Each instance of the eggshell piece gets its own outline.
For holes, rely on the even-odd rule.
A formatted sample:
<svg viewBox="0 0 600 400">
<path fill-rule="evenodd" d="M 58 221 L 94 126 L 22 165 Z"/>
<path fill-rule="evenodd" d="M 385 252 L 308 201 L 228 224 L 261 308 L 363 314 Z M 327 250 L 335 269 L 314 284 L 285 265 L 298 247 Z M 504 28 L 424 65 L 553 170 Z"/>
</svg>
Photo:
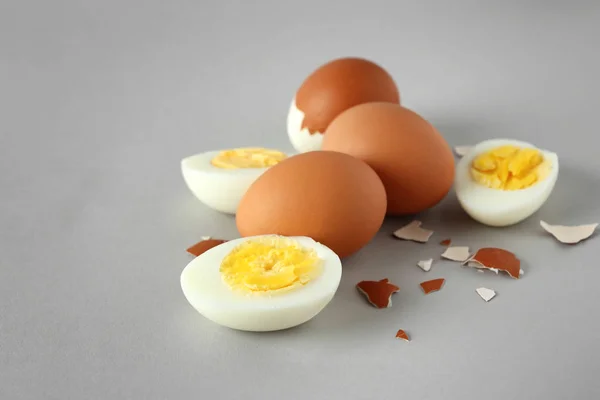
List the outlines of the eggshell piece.
<svg viewBox="0 0 600 400">
<path fill-rule="evenodd" d="M 395 231 L 392 235 L 397 239 L 413 241 L 422 243 L 426 243 L 429 239 L 433 233 L 433 231 L 422 228 L 421 229 L 422 221 L 415 220 Z"/>
<path fill-rule="evenodd" d="M 599 224 L 597 223 L 573 226 L 557 225 L 551 225 L 542 220 L 540 224 L 542 228 L 556 238 L 560 242 L 566 244 L 576 244 L 591 237 Z"/>
<path fill-rule="evenodd" d="M 421 260 L 417 262 L 417 266 L 421 268 L 422 270 L 426 272 L 430 271 L 431 267 L 432 267 L 433 259 L 428 259 L 426 260 Z"/>
<path fill-rule="evenodd" d="M 374 102 L 389 102 L 398 104 L 400 100 L 398 88 L 391 75 L 379 65 L 367 59 L 354 57 L 346 57 L 333 60 L 319 67 L 306 78 L 296 93 L 288 114 L 288 134 L 294 147 L 298 152 L 306 152 L 320 149 L 323 135 L 332 120 L 342 112 L 352 107 L 363 103 Z"/>
<path fill-rule="evenodd" d="M 404 330 L 400 329 L 399 329 L 396 334 L 396 338 L 401 339 L 409 343 L 410 339 L 408 335 Z"/>
<path fill-rule="evenodd" d="M 482 287 L 476 289 L 477 294 L 486 302 L 488 302 L 496 296 L 496 292 L 493 290 L 488 288 Z"/>
<path fill-rule="evenodd" d="M 473 146 L 463 145 L 461 146 L 455 146 L 454 149 L 455 154 L 459 157 L 462 157 L 466 155 L 471 150 Z"/>
<path fill-rule="evenodd" d="M 269 169 L 254 182 L 241 200 L 236 217 L 237 227 L 242 237 L 267 234 L 277 234 L 285 236 L 307 236 L 329 247 L 341 257 L 346 257 L 356 252 L 370 242 L 383 223 L 386 206 L 385 190 L 381 181 L 373 170 L 364 162 L 345 154 L 328 151 L 315 151 L 294 155 L 284 160 Z"/>
<path fill-rule="evenodd" d="M 452 261 L 463 262 L 467 260 L 470 256 L 469 247 L 465 246 L 450 246 L 442 253 L 441 257 Z"/>
<path fill-rule="evenodd" d="M 437 278 L 439 279 L 435 279 L 423 282 L 420 285 L 424 293 L 427 294 L 438 291 L 442 288 L 445 282 L 445 278 Z"/>
<path fill-rule="evenodd" d="M 513 252 L 498 248 L 480 248 L 468 261 L 468 265 L 478 268 L 486 268 L 492 270 L 505 272 L 513 278 L 518 279 L 521 274 L 520 261 Z"/>
<path fill-rule="evenodd" d="M 388 278 L 377 281 L 361 281 L 356 286 L 359 292 L 362 293 L 370 304 L 377 308 L 387 308 L 392 306 L 392 302 L 391 298 L 393 294 L 399 291 L 399 287 L 390 283 Z"/>
<path fill-rule="evenodd" d="M 208 237 L 202 240 L 186 249 L 187 252 L 197 257 L 210 249 L 219 245 L 226 242 L 226 240 L 218 239 L 212 239 Z"/>
<path fill-rule="evenodd" d="M 450 190 L 454 179 L 455 161 L 451 148 L 435 127 L 417 113 L 398 104 L 375 102 L 358 105 L 347 110 L 334 119 L 329 126 L 324 137 L 322 148 L 349 154 L 367 162 L 379 175 L 386 189 L 388 204 L 387 215 L 409 215 L 418 213 L 436 205 L 447 195 Z"/>
</svg>

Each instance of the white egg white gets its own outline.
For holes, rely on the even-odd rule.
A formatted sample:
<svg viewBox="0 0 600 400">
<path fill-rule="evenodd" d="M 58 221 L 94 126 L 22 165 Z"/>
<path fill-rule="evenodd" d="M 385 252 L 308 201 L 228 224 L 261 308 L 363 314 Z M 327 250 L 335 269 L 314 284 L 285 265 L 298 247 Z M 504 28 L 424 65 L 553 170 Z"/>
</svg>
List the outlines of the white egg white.
<svg viewBox="0 0 600 400">
<path fill-rule="evenodd" d="M 477 221 L 486 225 L 499 227 L 512 225 L 520 222 L 532 215 L 545 203 L 554 188 L 559 173 L 559 162 L 557 154 L 540 149 L 529 143 L 511 139 L 495 139 L 482 142 L 475 146 L 456 164 L 455 191 L 460 204 L 467 214 Z M 527 188 L 513 191 L 506 191 L 489 188 L 474 181 L 470 174 L 470 167 L 474 158 L 485 152 L 504 145 L 512 145 L 524 148 L 534 148 L 542 152 L 544 158 L 548 160 L 551 168 L 549 174 L 542 180 Z"/>
<path fill-rule="evenodd" d="M 204 317 L 220 325 L 234 329 L 248 331 L 272 331 L 290 328 L 305 323 L 321 312 L 334 296 L 341 280 L 342 268 L 341 260 L 332 250 L 308 237 L 291 237 L 305 247 L 313 249 L 323 261 L 321 274 L 303 286 L 285 292 L 269 294 L 246 294 L 234 291 L 223 281 L 220 272 L 220 265 L 225 256 L 236 246 L 245 241 L 264 236 L 256 236 L 232 240 L 215 247 L 198 256 L 186 266 L 181 275 L 181 287 L 188 302 Z"/>
<path fill-rule="evenodd" d="M 295 98 L 292 101 L 288 114 L 287 121 L 287 129 L 288 135 L 293 147 L 300 153 L 312 151 L 320 150 L 323 142 L 323 132 L 314 132 L 312 135 L 307 128 L 302 128 L 302 124 L 304 119 L 305 114 L 296 107 Z"/>
<path fill-rule="evenodd" d="M 266 171 L 270 167 L 254 168 L 227 169 L 216 167 L 211 164 L 211 160 L 219 154 L 222 150 L 217 150 L 198 154 L 185 158 L 181 162 L 181 168 L 184 179 L 188 187 L 195 196 L 203 203 L 214 210 L 229 214 L 235 214 L 242 198 L 252 183 Z"/>
</svg>

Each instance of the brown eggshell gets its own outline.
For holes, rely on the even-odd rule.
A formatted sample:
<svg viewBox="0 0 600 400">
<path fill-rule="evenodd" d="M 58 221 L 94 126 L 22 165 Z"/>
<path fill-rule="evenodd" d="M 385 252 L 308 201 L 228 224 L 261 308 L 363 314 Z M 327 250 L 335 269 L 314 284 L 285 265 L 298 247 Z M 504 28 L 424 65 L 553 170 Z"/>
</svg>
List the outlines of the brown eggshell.
<svg viewBox="0 0 600 400">
<path fill-rule="evenodd" d="M 249 188 L 239 204 L 236 216 L 237 228 L 243 237 L 267 234 L 278 234 L 288 236 L 308 236 L 332 249 L 341 258 L 351 255 L 367 244 L 375 235 L 383 223 L 386 207 L 385 189 L 377 175 L 366 163 L 348 155 L 336 152 L 320 151 L 313 151 L 292 156 L 267 170 Z"/>
<path fill-rule="evenodd" d="M 296 107 L 305 114 L 301 128 L 307 128 L 310 133 L 324 132 L 332 120 L 343 111 L 356 105 L 372 101 L 400 103 L 400 96 L 396 84 L 390 74 L 380 66 L 371 61 L 360 58 L 347 57 L 334 60 L 324 64 L 307 77 L 297 92 L 295 99 Z"/>
<path fill-rule="evenodd" d="M 358 105 L 344 112 L 334 119 L 327 129 L 322 146 L 323 150 L 338 151 L 351 155 L 365 161 L 377 172 L 385 187 L 388 201 L 387 215 L 404 215 L 415 214 L 434 206 L 442 200 L 450 190 L 454 180 L 455 164 L 451 147 L 432 125 L 416 113 L 400 105 L 380 102 Z"/>
</svg>

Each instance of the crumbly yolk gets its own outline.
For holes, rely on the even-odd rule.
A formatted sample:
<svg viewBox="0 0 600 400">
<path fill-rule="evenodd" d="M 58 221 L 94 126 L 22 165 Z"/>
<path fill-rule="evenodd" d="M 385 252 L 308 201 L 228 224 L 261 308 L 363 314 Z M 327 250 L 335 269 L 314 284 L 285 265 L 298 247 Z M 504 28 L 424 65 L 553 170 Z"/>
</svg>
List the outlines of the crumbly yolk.
<svg viewBox="0 0 600 400">
<path fill-rule="evenodd" d="M 216 167 L 226 169 L 255 168 L 261 168 L 273 166 L 287 157 L 285 153 L 275 150 L 263 148 L 239 148 L 235 149 L 227 150 L 221 152 L 211 160 L 211 164 Z"/>
<path fill-rule="evenodd" d="M 478 183 L 493 189 L 508 190 L 517 190 L 529 187 L 542 180 L 548 175 L 550 168 L 550 163 L 544 157 L 539 150 L 531 148 L 522 148 L 510 145 L 505 145 L 481 154 L 476 157 L 472 162 L 470 171 L 473 179 Z"/>
<path fill-rule="evenodd" d="M 224 281 L 230 288 L 248 293 L 268 293 L 294 289 L 307 283 L 320 274 L 322 263 L 315 250 L 301 246 L 297 241 L 290 238 L 275 235 L 249 240 L 235 247 L 223 260 L 220 267 L 221 275 Z"/>
</svg>

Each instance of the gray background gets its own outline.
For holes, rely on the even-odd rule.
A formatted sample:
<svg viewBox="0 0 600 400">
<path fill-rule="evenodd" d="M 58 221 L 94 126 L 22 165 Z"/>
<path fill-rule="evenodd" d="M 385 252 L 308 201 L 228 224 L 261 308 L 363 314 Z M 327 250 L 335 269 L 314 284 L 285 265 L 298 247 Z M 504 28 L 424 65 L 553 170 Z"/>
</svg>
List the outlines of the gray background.
<svg viewBox="0 0 600 400">
<path fill-rule="evenodd" d="M 600 159 L 594 141 L 598 133 L 600 7 L 598 2 L 469 2 L 463 1 L 415 2 L 291 2 L 105 1 L 16 1 L 0 2 L 0 399 L 274 399 L 393 398 L 416 399 L 590 399 L 600 396 L 598 348 L 599 265 L 595 238 L 574 247 L 562 246 L 540 230 L 539 220 L 568 224 L 599 221 Z M 385 66 L 396 78 L 405 104 L 432 121 L 453 146 L 508 135 L 559 152 L 561 171 L 555 191 L 541 211 L 521 225 L 505 229 L 490 229 L 467 219 L 453 196 L 419 218 L 437 232 L 428 245 L 391 240 L 388 234 L 409 220 L 387 220 L 376 240 L 344 263 L 342 284 L 332 303 L 312 322 L 285 332 L 256 334 L 232 331 L 207 322 L 188 305 L 179 288 L 179 273 L 190 260 L 184 249 L 206 235 L 229 238 L 237 237 L 233 218 L 208 210 L 191 195 L 180 176 L 179 160 L 186 155 L 222 147 L 262 145 L 290 150 L 284 123 L 291 98 L 303 79 L 321 63 L 346 54 L 368 57 Z M 509 247 L 523 260 L 524 278 L 520 280 L 462 269 L 450 262 L 438 262 L 428 274 L 413 265 L 418 259 L 442 253 L 438 241 L 448 236 L 458 245 Z M 354 287 L 359 280 L 387 277 L 402 287 L 388 310 L 370 308 Z M 417 283 L 436 276 L 448 279 L 441 292 L 424 297 Z M 494 301 L 485 304 L 473 290 L 482 284 L 499 291 Z M 397 328 L 405 329 L 414 339 L 409 344 L 393 338 Z"/>
</svg>

